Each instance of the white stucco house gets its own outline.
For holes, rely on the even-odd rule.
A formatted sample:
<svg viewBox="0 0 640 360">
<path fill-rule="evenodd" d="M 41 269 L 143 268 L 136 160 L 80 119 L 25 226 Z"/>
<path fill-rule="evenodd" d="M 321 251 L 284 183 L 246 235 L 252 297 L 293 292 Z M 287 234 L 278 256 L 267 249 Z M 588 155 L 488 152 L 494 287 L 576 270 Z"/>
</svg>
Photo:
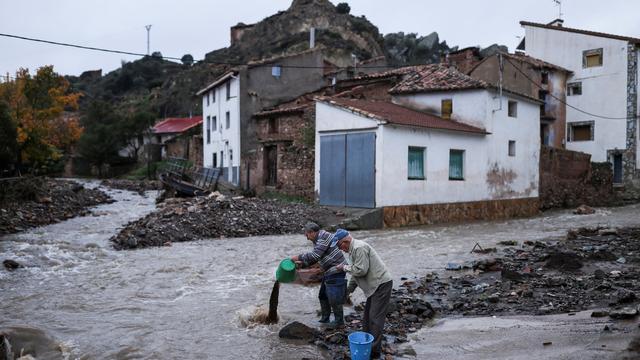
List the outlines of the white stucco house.
<svg viewBox="0 0 640 360">
<path fill-rule="evenodd" d="M 202 96 L 203 122 L 203 166 L 209 168 L 222 168 L 221 178 L 238 186 L 239 180 L 240 148 L 241 144 L 240 119 L 240 86 L 237 72 L 231 71 L 222 76 L 196 94 Z"/>
<path fill-rule="evenodd" d="M 573 72 L 567 81 L 566 114 L 567 130 L 566 149 L 592 154 L 592 161 L 599 162 L 610 161 L 614 170 L 614 183 L 638 182 L 640 163 L 640 149 L 638 145 L 638 57 L 640 50 L 640 38 L 636 38 L 563 27 L 563 20 L 556 20 L 549 24 L 541 24 L 524 21 L 520 24 L 525 28 L 525 38 L 519 47 L 529 55 L 563 67 Z"/>
<path fill-rule="evenodd" d="M 320 203 L 326 205 L 372 208 L 384 208 L 384 222 L 386 226 L 417 224 L 443 221 L 532 215 L 538 211 L 539 158 L 540 150 L 539 126 L 540 100 L 498 89 L 443 65 L 435 64 L 426 66 L 391 89 L 392 101 L 374 101 L 339 98 L 319 98 L 316 103 L 316 144 L 315 187 Z"/>
</svg>

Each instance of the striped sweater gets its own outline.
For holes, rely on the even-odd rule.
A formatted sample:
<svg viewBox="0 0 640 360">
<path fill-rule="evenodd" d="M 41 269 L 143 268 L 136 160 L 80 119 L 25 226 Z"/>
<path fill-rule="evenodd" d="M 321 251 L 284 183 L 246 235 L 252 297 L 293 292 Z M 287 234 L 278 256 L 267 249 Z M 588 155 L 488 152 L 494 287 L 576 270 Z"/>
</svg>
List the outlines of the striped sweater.
<svg viewBox="0 0 640 360">
<path fill-rule="evenodd" d="M 346 264 L 343 254 L 337 246 L 330 247 L 334 234 L 328 232 L 323 230 L 320 230 L 314 242 L 314 249 L 310 252 L 299 255 L 299 259 L 303 264 L 305 268 L 319 262 L 320 265 L 324 271 L 324 276 L 332 275 L 341 272 L 335 267 L 340 264 Z"/>
</svg>

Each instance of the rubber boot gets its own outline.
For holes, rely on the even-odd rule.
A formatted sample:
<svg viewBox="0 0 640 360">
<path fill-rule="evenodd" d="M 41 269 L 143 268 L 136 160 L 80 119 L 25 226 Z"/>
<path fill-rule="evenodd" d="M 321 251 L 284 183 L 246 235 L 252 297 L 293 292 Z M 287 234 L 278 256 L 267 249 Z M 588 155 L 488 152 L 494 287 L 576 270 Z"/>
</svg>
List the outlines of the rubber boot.
<svg viewBox="0 0 640 360">
<path fill-rule="evenodd" d="M 342 304 L 338 304 L 336 305 L 332 305 L 331 307 L 333 311 L 334 315 L 334 321 L 332 321 L 329 325 L 332 327 L 339 327 L 344 325 L 343 306 Z"/>
<path fill-rule="evenodd" d="M 319 321 L 321 323 L 329 323 L 330 319 L 331 311 L 331 306 L 328 300 L 320 300 L 321 310 L 321 317 Z"/>
</svg>

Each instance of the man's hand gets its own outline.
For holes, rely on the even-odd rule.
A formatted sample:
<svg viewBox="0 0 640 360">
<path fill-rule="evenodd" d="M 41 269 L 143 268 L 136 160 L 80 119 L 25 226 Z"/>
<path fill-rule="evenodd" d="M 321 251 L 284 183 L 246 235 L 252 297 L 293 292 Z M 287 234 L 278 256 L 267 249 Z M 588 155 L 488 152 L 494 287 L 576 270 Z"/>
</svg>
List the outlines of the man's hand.
<svg viewBox="0 0 640 360">
<path fill-rule="evenodd" d="M 290 258 L 293 262 L 299 262 L 299 256 L 297 255 Z"/>
<path fill-rule="evenodd" d="M 300 261 L 295 261 L 296 268 L 298 269 L 302 267 L 303 265 L 304 264 Z"/>
<path fill-rule="evenodd" d="M 344 271 L 344 264 L 340 264 L 336 266 L 336 269 L 339 271 Z"/>
</svg>

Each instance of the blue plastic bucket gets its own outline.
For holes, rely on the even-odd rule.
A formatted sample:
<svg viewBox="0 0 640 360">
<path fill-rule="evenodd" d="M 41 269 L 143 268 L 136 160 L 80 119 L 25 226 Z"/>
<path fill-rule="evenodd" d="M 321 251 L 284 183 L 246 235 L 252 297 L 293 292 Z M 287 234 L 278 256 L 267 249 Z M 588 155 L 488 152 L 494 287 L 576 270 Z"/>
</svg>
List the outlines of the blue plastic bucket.
<svg viewBox="0 0 640 360">
<path fill-rule="evenodd" d="M 374 338 L 371 334 L 364 332 L 353 332 L 348 336 L 349 344 L 351 355 L 351 360 L 369 360 L 371 355 L 372 345 Z"/>
</svg>

